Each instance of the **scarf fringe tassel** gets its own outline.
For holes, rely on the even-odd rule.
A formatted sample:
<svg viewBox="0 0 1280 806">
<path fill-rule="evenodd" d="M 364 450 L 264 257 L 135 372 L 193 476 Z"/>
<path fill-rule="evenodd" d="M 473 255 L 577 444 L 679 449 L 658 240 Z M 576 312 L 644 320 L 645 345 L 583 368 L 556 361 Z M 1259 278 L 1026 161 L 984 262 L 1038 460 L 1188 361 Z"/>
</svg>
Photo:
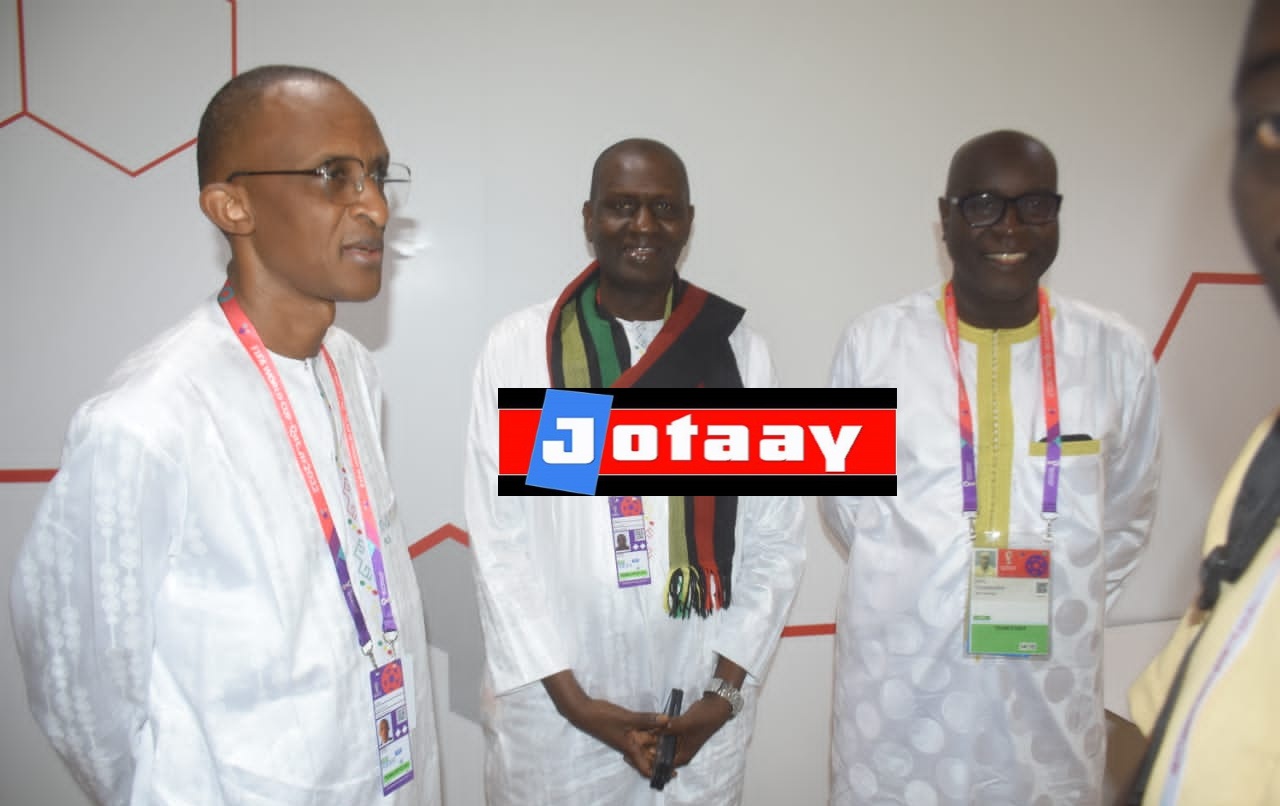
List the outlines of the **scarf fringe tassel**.
<svg viewBox="0 0 1280 806">
<path fill-rule="evenodd" d="M 671 569 L 668 581 L 668 591 L 666 599 L 666 612 L 674 618 L 687 618 L 695 614 L 701 617 L 705 617 L 715 610 L 727 607 L 729 602 L 729 592 L 723 584 L 718 570 L 694 566 L 682 566 Z"/>
</svg>

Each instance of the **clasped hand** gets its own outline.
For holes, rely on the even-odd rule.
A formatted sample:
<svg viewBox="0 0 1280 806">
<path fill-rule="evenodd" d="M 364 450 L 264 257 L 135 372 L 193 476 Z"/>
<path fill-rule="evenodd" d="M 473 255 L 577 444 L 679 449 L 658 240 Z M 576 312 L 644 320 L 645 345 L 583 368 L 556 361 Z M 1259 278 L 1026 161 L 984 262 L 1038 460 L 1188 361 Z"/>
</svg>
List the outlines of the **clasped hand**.
<svg viewBox="0 0 1280 806">
<path fill-rule="evenodd" d="M 630 711 L 605 700 L 591 699 L 582 710 L 570 720 L 575 726 L 622 753 L 625 760 L 645 778 L 652 777 L 659 737 L 670 734 L 677 738 L 674 768 L 686 766 L 696 755 L 707 740 L 727 722 L 732 713 L 729 704 L 720 697 L 706 696 L 698 700 L 684 713 L 674 719 L 660 713 Z"/>
</svg>

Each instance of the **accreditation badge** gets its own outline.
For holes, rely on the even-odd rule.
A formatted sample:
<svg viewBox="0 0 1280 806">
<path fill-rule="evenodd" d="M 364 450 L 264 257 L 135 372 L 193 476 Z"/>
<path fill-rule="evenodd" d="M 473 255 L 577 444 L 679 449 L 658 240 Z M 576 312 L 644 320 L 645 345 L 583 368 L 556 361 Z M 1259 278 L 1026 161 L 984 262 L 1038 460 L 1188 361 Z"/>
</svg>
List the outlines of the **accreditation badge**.
<svg viewBox="0 0 1280 806">
<path fill-rule="evenodd" d="M 968 654 L 1025 657 L 1047 657 L 1050 649 L 1049 632 L 1051 596 L 1050 589 L 1051 549 L 1018 549 L 983 547 L 980 542 L 971 551 L 966 648 Z"/>
<path fill-rule="evenodd" d="M 625 588 L 650 584 L 651 577 L 643 502 L 640 496 L 609 496 L 608 501 L 610 512 L 610 529 L 609 538 L 614 549 L 618 587 Z"/>
<path fill-rule="evenodd" d="M 374 725 L 377 742 L 383 795 L 387 795 L 414 779 L 411 756 L 411 714 L 404 666 L 399 658 L 373 670 L 370 675 L 373 703 Z"/>
</svg>

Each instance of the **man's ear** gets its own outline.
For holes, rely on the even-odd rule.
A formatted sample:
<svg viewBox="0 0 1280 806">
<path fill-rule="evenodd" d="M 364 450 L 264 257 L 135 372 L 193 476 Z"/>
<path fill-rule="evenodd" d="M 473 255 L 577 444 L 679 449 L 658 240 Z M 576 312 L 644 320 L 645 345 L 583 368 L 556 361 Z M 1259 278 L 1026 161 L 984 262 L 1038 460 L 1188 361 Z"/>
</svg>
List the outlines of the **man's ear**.
<svg viewBox="0 0 1280 806">
<path fill-rule="evenodd" d="M 241 187 L 227 183 L 212 183 L 201 188 L 199 199 L 200 207 L 208 219 L 220 230 L 229 235 L 248 235 L 253 233 L 255 227 L 250 204 Z"/>
<path fill-rule="evenodd" d="M 588 200 L 583 203 L 582 210 L 584 236 L 588 242 L 593 242 L 593 235 L 592 231 L 593 225 L 593 218 L 592 201 Z"/>
<path fill-rule="evenodd" d="M 938 197 L 938 206 L 941 225 L 941 235 L 943 240 L 946 241 L 946 224 L 951 211 L 952 206 L 948 199 L 943 197 Z"/>
</svg>

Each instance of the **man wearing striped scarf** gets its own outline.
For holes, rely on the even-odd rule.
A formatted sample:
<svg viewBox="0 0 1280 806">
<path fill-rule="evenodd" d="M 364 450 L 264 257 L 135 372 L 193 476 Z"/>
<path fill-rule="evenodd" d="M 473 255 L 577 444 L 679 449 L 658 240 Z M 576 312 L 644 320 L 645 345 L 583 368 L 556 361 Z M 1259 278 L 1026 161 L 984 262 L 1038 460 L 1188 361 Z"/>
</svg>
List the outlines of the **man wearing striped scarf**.
<svg viewBox="0 0 1280 806">
<path fill-rule="evenodd" d="M 739 802 L 758 686 L 780 635 L 803 565 L 802 503 L 796 496 L 498 497 L 496 389 L 507 387 L 604 388 L 758 387 L 775 385 L 771 360 L 762 338 L 741 324 L 743 309 L 678 277 L 677 263 L 689 235 L 694 211 L 684 164 L 669 147 L 648 139 L 616 143 L 600 155 L 593 169 L 590 198 L 583 206 L 584 230 L 597 258 L 554 299 L 509 316 L 492 331 L 476 372 L 466 475 L 466 501 L 486 648 L 485 695 L 486 787 L 489 804 L 731 804 Z M 618 572 L 617 520 L 623 516 L 643 518 L 648 584 L 633 585 Z M 663 733 L 677 736 L 677 775 L 661 795 L 649 788 L 657 740 Z M 685 713 L 669 720 L 659 712 L 672 688 L 685 690 Z"/>
</svg>

